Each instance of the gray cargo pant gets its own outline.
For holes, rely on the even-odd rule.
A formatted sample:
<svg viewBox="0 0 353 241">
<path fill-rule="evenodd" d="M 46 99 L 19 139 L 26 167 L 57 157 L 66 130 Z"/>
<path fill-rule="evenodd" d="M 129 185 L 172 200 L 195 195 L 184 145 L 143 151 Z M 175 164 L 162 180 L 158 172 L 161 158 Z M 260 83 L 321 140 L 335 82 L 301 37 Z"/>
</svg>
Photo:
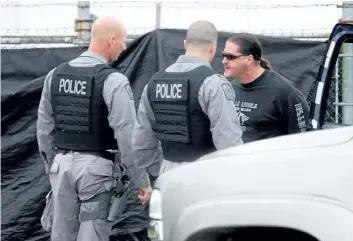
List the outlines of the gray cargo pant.
<svg viewBox="0 0 353 241">
<path fill-rule="evenodd" d="M 113 184 L 113 169 L 114 163 L 110 160 L 103 158 L 97 153 L 81 152 L 66 152 L 56 155 L 50 170 L 52 176 L 53 214 L 53 224 L 51 234 L 51 241 L 108 241 L 112 224 L 106 220 L 109 211 L 111 195 L 108 191 Z"/>
</svg>

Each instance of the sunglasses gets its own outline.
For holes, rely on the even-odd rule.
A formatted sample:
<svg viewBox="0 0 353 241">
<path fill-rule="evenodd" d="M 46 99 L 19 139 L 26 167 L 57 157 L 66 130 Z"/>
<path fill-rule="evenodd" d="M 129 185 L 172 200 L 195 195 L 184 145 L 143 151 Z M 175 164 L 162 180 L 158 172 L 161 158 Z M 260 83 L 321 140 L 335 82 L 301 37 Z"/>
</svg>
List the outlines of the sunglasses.
<svg viewBox="0 0 353 241">
<path fill-rule="evenodd" d="M 222 52 L 222 57 L 227 59 L 228 60 L 233 60 L 243 56 L 247 56 L 245 55 L 235 55 L 229 54 Z"/>
</svg>

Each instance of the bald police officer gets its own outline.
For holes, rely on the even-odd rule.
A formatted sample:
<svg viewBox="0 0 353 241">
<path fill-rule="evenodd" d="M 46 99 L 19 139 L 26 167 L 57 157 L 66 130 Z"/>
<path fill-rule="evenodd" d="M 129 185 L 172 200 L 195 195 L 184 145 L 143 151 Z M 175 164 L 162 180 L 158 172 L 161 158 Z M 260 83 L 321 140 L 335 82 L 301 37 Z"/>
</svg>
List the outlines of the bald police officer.
<svg viewBox="0 0 353 241">
<path fill-rule="evenodd" d="M 51 241 L 72 241 L 76 240 L 95 241 L 109 240 L 111 225 L 107 220 L 111 193 L 108 191 L 113 184 L 113 160 L 106 158 L 106 150 L 120 148 L 122 161 L 129 168 L 134 167 L 131 155 L 131 138 L 134 122 L 136 118 L 132 92 L 127 78 L 112 68 L 108 67 L 108 62 L 116 59 L 125 47 L 126 33 L 122 24 L 113 17 L 100 17 L 91 28 L 92 39 L 88 50 L 75 59 L 57 66 L 46 77 L 38 111 L 37 134 L 40 153 L 46 164 L 46 171 L 51 177 L 54 211 Z"/>
<path fill-rule="evenodd" d="M 184 45 L 186 50 L 185 55 L 180 56 L 176 62 L 165 70 L 157 73 L 151 77 L 142 94 L 132 140 L 133 158 L 139 170 L 140 190 L 140 199 L 144 202 L 148 201 L 151 190 L 149 175 L 157 176 L 170 169 L 185 163 L 189 163 L 206 154 L 216 150 L 242 144 L 242 131 L 240 127 L 239 118 L 234 105 L 235 97 L 234 91 L 230 83 L 222 76 L 213 71 L 210 64 L 216 52 L 218 34 L 214 25 L 207 21 L 196 21 L 189 27 Z"/>
</svg>

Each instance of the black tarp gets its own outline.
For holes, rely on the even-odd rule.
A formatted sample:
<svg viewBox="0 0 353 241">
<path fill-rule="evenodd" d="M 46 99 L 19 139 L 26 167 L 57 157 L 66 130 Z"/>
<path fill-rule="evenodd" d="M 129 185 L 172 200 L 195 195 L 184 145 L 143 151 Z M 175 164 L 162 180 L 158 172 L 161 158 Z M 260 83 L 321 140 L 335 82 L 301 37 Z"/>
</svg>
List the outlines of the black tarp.
<svg viewBox="0 0 353 241">
<path fill-rule="evenodd" d="M 22 241 L 49 240 L 49 235 L 41 230 L 40 219 L 45 202 L 45 197 L 50 187 L 48 177 L 45 175 L 43 161 L 39 158 L 36 137 L 36 128 L 37 108 L 39 102 L 45 74 L 62 62 L 76 57 L 86 49 L 85 47 L 75 47 L 71 48 L 62 48 L 7 50 L 2 48 L 1 57 L 2 98 L 1 103 L 2 112 L 1 127 L 2 143 L 1 184 L 2 192 L 1 199 L 2 240 Z M 186 30 L 166 30 L 157 30 L 144 35 L 130 43 L 128 48 L 117 61 L 111 64 L 128 77 L 138 104 L 143 89 L 149 77 L 157 71 L 166 67 L 174 62 L 180 54 L 184 53 L 183 44 Z M 315 78 L 324 53 L 326 43 L 321 42 L 305 41 L 271 37 L 258 36 L 265 50 L 265 57 L 270 61 L 274 69 L 297 84 L 303 92 L 307 96 Z M 142 210 L 141 205 L 130 203 L 128 212 L 122 218 L 120 231 L 129 230 L 143 226 L 147 223 L 147 210 Z M 212 63 L 213 68 L 220 73 L 223 73 L 223 67 L 221 63 L 221 54 L 226 39 L 231 33 L 220 32 L 219 41 L 216 57 Z"/>
</svg>

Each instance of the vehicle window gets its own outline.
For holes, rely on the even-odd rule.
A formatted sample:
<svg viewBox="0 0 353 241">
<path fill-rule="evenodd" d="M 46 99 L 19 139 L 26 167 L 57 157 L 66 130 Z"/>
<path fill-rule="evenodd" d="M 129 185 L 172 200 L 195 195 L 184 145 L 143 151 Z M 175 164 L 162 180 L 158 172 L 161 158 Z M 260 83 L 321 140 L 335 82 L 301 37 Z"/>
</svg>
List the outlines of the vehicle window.
<svg viewBox="0 0 353 241">
<path fill-rule="evenodd" d="M 335 65 L 332 82 L 330 87 L 325 116 L 325 125 L 330 124 L 349 125 L 353 125 L 353 46 L 352 39 L 347 40 L 341 45 L 340 49 L 340 53 Z"/>
</svg>

